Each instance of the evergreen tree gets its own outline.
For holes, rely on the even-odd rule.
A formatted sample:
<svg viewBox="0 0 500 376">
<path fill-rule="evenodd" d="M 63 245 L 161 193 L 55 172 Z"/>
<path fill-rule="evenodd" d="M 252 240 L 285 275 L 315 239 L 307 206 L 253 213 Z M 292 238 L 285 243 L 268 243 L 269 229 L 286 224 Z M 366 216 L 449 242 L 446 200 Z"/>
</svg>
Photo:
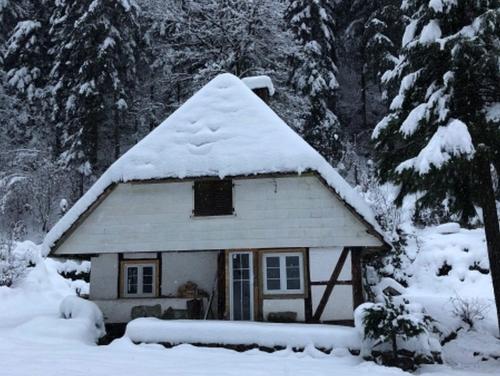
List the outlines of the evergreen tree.
<svg viewBox="0 0 500 376">
<path fill-rule="evenodd" d="M 440 0 L 407 0 L 404 9 L 411 20 L 404 33 L 402 56 L 396 67 L 386 75 L 387 80 L 399 82 L 399 91 L 390 104 L 390 112 L 375 128 L 373 136 L 378 157 L 379 174 L 383 181 L 391 181 L 401 186 L 397 200 L 400 204 L 405 196 L 413 193 L 418 194 L 417 213 L 423 208 L 446 208 L 452 216 L 458 216 L 462 224 L 468 224 L 476 214 L 475 205 L 481 206 L 485 228 L 491 269 L 500 323 L 500 231 L 496 207 L 492 167 L 499 171 L 500 163 L 500 72 L 498 68 L 500 52 L 499 28 L 500 16 L 498 0 L 465 0 L 460 2 Z"/>
<path fill-rule="evenodd" d="M 3 44 L 9 36 L 11 31 L 16 25 L 18 20 L 26 15 L 26 7 L 27 5 L 24 0 L 18 0 L 14 1 L 10 0 L 0 0 L 0 53 L 2 52 Z M 0 57 L 0 64 L 1 62 L 1 55 Z"/>
<path fill-rule="evenodd" d="M 400 6 L 400 0 L 376 0 L 370 2 L 370 12 L 365 23 L 362 38 L 364 67 L 362 73 L 379 84 L 383 83 L 382 79 L 383 75 L 386 71 L 394 68 L 399 61 L 398 57 L 404 26 L 404 21 Z M 386 89 L 384 86 L 383 97 L 387 97 Z"/>
<path fill-rule="evenodd" d="M 294 78 L 294 82 L 298 88 L 309 100 L 309 104 L 302 128 L 302 132 L 306 140 L 329 160 L 338 162 L 342 155 L 342 135 L 340 123 L 334 112 L 336 100 L 335 93 L 339 85 L 336 77 L 337 69 L 335 62 L 334 13 L 333 2 L 325 0 L 296 0 L 291 2 L 287 10 L 286 19 L 290 28 L 302 46 L 301 52 L 297 56 Z"/>
<path fill-rule="evenodd" d="M 420 336 L 427 336 L 427 346 L 429 346 L 429 339 L 430 327 L 433 320 L 429 315 L 425 314 L 419 306 L 414 305 L 410 305 L 408 301 L 404 301 L 398 304 L 389 298 L 385 298 L 385 303 L 366 303 L 366 305 L 360 308 L 362 311 L 362 322 L 364 339 L 371 341 L 370 349 L 371 354 L 363 354 L 365 358 L 371 359 L 374 351 L 384 352 L 384 345 L 390 345 L 387 349 L 391 354 L 391 358 L 383 357 L 375 357 L 375 359 L 385 365 L 401 367 L 405 369 L 416 369 L 416 358 L 424 357 L 426 362 L 432 362 L 428 349 L 422 348 L 414 348 L 414 359 L 409 361 L 399 354 L 399 350 L 404 350 L 405 342 L 413 338 Z"/>
<path fill-rule="evenodd" d="M 138 46 L 140 42 L 140 32 L 137 20 L 138 7 L 133 0 L 83 0 L 58 1 L 51 19 L 52 55 L 54 59 L 51 79 L 54 83 L 55 108 L 54 115 L 60 139 L 61 160 L 66 166 L 76 169 L 82 177 L 90 175 L 92 170 L 98 166 L 99 141 L 110 137 L 115 157 L 120 155 L 120 135 L 124 117 L 130 100 L 129 95 L 135 83 L 138 60 Z M 83 183 L 80 183 L 80 193 L 83 193 Z"/>
<path fill-rule="evenodd" d="M 5 43 L 4 64 L 8 86 L 13 89 L 31 104 L 45 96 L 44 90 L 46 89 L 48 73 L 49 73 L 49 60 L 47 56 L 48 42 L 48 21 L 50 5 L 44 0 L 31 0 L 33 1 L 24 8 L 24 19 L 18 22 L 8 35 L 8 38 Z"/>
</svg>

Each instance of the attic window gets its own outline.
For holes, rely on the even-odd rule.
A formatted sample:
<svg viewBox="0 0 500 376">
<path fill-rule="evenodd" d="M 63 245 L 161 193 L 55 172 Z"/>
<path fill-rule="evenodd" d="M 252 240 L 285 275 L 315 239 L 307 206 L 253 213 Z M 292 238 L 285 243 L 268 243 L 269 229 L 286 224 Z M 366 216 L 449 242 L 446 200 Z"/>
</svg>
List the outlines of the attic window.
<svg viewBox="0 0 500 376">
<path fill-rule="evenodd" d="M 229 215 L 233 214 L 232 185 L 233 187 L 232 180 L 204 180 L 194 182 L 194 216 L 208 216 Z"/>
</svg>

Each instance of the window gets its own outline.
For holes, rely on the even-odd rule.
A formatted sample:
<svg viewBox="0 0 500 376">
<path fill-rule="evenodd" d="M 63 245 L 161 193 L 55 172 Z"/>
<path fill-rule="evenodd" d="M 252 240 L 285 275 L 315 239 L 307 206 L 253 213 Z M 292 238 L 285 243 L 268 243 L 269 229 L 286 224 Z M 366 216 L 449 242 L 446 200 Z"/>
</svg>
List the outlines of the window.
<svg viewBox="0 0 500 376">
<path fill-rule="evenodd" d="M 233 214 L 232 187 L 232 180 L 210 180 L 208 181 L 196 181 L 194 184 L 194 216 L 209 216 L 228 215 Z"/>
<path fill-rule="evenodd" d="M 122 264 L 122 296 L 127 297 L 153 297 L 157 295 L 157 289 L 156 276 L 158 263 L 156 261 L 143 260 L 139 261 L 133 260 L 135 261 L 124 261 Z"/>
<path fill-rule="evenodd" d="M 273 254 L 264 254 L 264 292 L 268 294 L 280 294 L 303 293 L 304 289 L 303 282 L 303 258 L 302 253 L 273 253 Z"/>
</svg>

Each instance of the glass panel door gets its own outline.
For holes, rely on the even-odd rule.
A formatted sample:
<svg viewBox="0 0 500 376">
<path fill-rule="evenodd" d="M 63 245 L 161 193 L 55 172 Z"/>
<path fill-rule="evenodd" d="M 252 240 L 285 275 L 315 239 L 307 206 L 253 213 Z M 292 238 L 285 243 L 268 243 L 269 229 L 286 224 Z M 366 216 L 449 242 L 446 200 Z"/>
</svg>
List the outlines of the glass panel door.
<svg viewBox="0 0 500 376">
<path fill-rule="evenodd" d="M 231 253 L 231 320 L 253 320 L 253 281 L 252 258 L 252 253 Z"/>
</svg>

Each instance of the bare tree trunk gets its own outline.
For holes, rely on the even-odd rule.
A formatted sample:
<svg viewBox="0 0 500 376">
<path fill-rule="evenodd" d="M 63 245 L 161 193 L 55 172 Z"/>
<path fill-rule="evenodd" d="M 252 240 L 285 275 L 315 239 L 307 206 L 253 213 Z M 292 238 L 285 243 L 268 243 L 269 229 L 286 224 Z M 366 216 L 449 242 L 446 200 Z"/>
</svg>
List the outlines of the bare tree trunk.
<svg viewBox="0 0 500 376">
<path fill-rule="evenodd" d="M 492 278 L 495 300 L 497 311 L 497 319 L 500 330 L 500 229 L 492 178 L 489 160 L 484 156 L 479 155 L 478 158 L 478 171 L 482 188 L 482 202 L 483 218 L 485 229 L 490 269 L 490 274 Z"/>
</svg>

